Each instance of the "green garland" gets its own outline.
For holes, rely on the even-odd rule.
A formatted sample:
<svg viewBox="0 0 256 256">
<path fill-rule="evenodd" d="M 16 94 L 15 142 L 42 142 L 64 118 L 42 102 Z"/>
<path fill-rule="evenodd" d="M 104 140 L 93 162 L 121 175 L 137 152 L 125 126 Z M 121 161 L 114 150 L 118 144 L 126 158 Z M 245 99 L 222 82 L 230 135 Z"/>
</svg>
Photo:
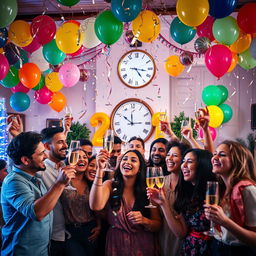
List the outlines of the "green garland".
<svg viewBox="0 0 256 256">
<path fill-rule="evenodd" d="M 78 123 L 80 122 L 74 122 L 76 123 L 72 123 L 71 127 L 71 131 L 68 133 L 67 138 L 67 142 L 69 146 L 71 140 L 88 139 L 89 139 L 89 134 L 90 136 L 91 131 L 87 128 L 85 123 L 83 124 Z"/>
</svg>

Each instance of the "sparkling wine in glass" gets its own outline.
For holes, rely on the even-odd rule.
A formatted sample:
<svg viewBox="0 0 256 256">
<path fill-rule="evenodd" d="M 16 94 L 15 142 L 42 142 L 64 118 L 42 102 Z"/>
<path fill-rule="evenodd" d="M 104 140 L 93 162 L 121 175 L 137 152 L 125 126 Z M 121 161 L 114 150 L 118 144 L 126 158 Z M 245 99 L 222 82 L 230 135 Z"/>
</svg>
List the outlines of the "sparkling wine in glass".
<svg viewBox="0 0 256 256">
<path fill-rule="evenodd" d="M 161 122 L 166 122 L 167 120 L 167 110 L 166 110 L 163 112 L 162 113 L 160 109 L 159 118 L 159 126 L 160 134 L 158 135 L 165 137 L 165 135 L 164 131 L 161 130 Z"/>
<path fill-rule="evenodd" d="M 146 184 L 148 188 L 153 188 L 155 186 L 156 182 L 156 171 L 155 167 L 147 167 L 146 176 Z M 149 205 L 145 206 L 145 208 L 155 208 L 157 207 L 153 205 L 150 199 L 149 201 Z"/>
<path fill-rule="evenodd" d="M 114 131 L 112 129 L 108 129 L 110 130 L 107 130 L 103 139 L 103 148 L 109 152 L 110 153 L 111 153 L 114 145 Z M 106 171 L 114 171 L 110 169 L 110 166 L 108 162 L 105 170 Z"/>
<path fill-rule="evenodd" d="M 164 178 L 163 171 L 161 167 L 155 167 L 156 171 L 156 175 L 155 182 L 156 186 L 160 189 L 163 188 L 164 184 Z"/>
<path fill-rule="evenodd" d="M 64 123 L 66 118 L 70 119 L 71 123 L 73 119 L 72 108 L 68 106 L 66 106 L 65 109 L 65 117 L 63 121 L 63 127 L 65 127 L 65 123 Z M 72 132 L 72 130 L 69 130 L 69 132 Z"/>
</svg>

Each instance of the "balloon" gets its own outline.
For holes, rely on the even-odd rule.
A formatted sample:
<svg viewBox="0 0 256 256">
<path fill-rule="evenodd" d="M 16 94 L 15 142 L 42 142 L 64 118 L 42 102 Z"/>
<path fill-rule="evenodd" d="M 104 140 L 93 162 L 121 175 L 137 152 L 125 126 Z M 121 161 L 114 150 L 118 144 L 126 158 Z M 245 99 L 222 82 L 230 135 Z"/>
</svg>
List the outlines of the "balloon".
<svg viewBox="0 0 256 256">
<path fill-rule="evenodd" d="M 75 20 L 70 20 L 63 22 L 66 23 L 73 23 L 79 26 L 80 28 L 81 23 Z"/>
<path fill-rule="evenodd" d="M 209 0 L 210 8 L 210 12 L 209 10 L 210 15 L 218 19 L 223 18 L 230 15 L 233 12 L 237 5 L 238 0 Z"/>
<path fill-rule="evenodd" d="M 250 46 L 250 53 L 253 58 L 256 59 L 256 39 L 255 37 L 252 41 L 251 45 Z"/>
<path fill-rule="evenodd" d="M 32 88 L 36 86 L 39 82 L 40 80 L 41 74 L 40 70 L 36 64 L 32 63 L 27 63 L 22 66 L 22 67 L 19 71 L 19 78 L 23 85 L 24 85 L 28 88 Z"/>
<path fill-rule="evenodd" d="M 209 16 L 208 16 L 203 23 L 196 27 L 198 28 L 196 29 L 198 37 L 205 37 L 209 38 L 210 41 L 213 41 L 215 39 L 213 35 L 212 28 L 213 24 L 215 20 L 213 17 Z"/>
<path fill-rule="evenodd" d="M 0 48 L 1 48 L 7 43 L 8 37 L 8 30 L 5 28 L 0 28 Z"/>
<path fill-rule="evenodd" d="M 39 48 L 39 49 L 33 52 L 30 57 L 29 61 L 32 63 L 36 64 L 39 68 L 41 71 L 45 71 L 45 70 L 49 69 L 49 64 L 45 59 L 43 55 L 42 48 Z"/>
<path fill-rule="evenodd" d="M 133 20 L 137 17 L 140 12 L 142 8 L 142 0 L 128 0 L 124 1 L 116 0 L 112 0 L 111 5 L 111 10 L 114 16 L 119 20 L 123 22 L 129 22 Z"/>
<path fill-rule="evenodd" d="M 196 33 L 196 30 L 193 28 L 184 24 L 180 21 L 178 17 L 177 17 L 172 20 L 170 28 L 170 32 L 172 39 L 176 42 L 181 44 L 185 44 L 191 41 L 194 37 Z"/>
<path fill-rule="evenodd" d="M 184 69 L 184 67 L 180 62 L 179 57 L 175 55 L 171 55 L 173 56 L 169 56 L 165 62 L 165 69 L 168 74 L 174 77 L 178 76 Z"/>
<path fill-rule="evenodd" d="M 28 63 L 29 54 L 24 50 L 22 49 L 20 49 L 19 54 L 19 60 L 13 65 L 18 69 L 20 69 L 22 66 L 23 65 L 26 63 Z"/>
<path fill-rule="evenodd" d="M 58 73 L 57 72 L 53 72 L 45 76 L 45 84 L 48 89 L 53 92 L 56 92 L 62 89 L 63 85 L 60 80 L 59 77 Z"/>
<path fill-rule="evenodd" d="M 0 28 L 6 27 L 8 25 L 13 22 L 17 14 L 18 7 L 17 6 L 17 1 L 15 0 L 1 0 L 0 3 Z"/>
<path fill-rule="evenodd" d="M 88 81 L 90 76 L 90 72 L 89 71 L 85 69 L 81 69 L 80 72 L 80 77 L 79 81 L 84 82 Z"/>
<path fill-rule="evenodd" d="M 198 26 L 198 25 L 202 24 L 207 17 L 209 12 L 209 5 L 208 0 L 192 0 L 194 1 L 188 0 L 178 0 L 176 6 L 176 11 L 179 18 L 183 23 L 189 26 L 194 27 Z"/>
<path fill-rule="evenodd" d="M 213 25 L 213 34 L 216 40 L 221 43 L 227 45 L 231 45 L 238 39 L 240 31 L 236 21 L 232 16 L 229 16 L 224 18 L 215 20 L 215 21 Z"/>
<path fill-rule="evenodd" d="M 34 38 L 31 43 L 27 46 L 26 47 L 22 47 L 23 49 L 31 54 L 32 53 L 41 47 L 41 44 L 36 40 L 38 39 Z"/>
<path fill-rule="evenodd" d="M 256 3 L 248 3 L 241 7 L 238 13 L 237 20 L 238 26 L 246 33 L 251 34 L 256 33 L 256 14 L 255 16 L 256 10 Z"/>
<path fill-rule="evenodd" d="M 210 133 L 211 136 L 213 141 L 216 139 L 217 133 L 215 128 L 211 127 L 209 127 Z M 203 138 L 204 136 L 204 132 L 202 128 L 200 128 L 199 133 L 200 138 Z"/>
<path fill-rule="evenodd" d="M 50 107 L 54 110 L 58 112 L 62 111 L 66 104 L 66 98 L 64 94 L 60 92 L 55 92 L 52 97 L 52 99 L 50 103 L 49 104 Z"/>
<path fill-rule="evenodd" d="M 98 38 L 95 32 L 95 29 L 94 29 L 96 18 L 92 17 L 90 18 L 88 18 L 83 21 L 82 22 L 80 26 L 81 31 L 85 34 L 83 44 L 86 48 L 91 48 L 95 47 L 101 43 L 101 42 Z"/>
<path fill-rule="evenodd" d="M 210 119 L 209 126 L 214 127 L 212 128 L 216 128 L 220 126 L 221 125 L 224 118 L 224 115 L 222 110 L 217 106 L 212 105 L 207 107 L 209 112 Z"/>
<path fill-rule="evenodd" d="M 10 98 L 10 105 L 14 110 L 18 112 L 22 112 L 28 109 L 30 105 L 30 99 L 28 95 L 22 92 L 17 92 L 13 94 L 12 94 Z"/>
<path fill-rule="evenodd" d="M 233 114 L 233 110 L 232 109 L 229 105 L 225 104 L 221 104 L 220 106 L 219 104 L 219 108 L 223 111 L 224 117 L 223 121 L 221 122 L 224 123 L 225 123 L 229 121 L 230 120 L 231 120 Z"/>
<path fill-rule="evenodd" d="M 241 29 L 240 32 L 238 39 L 230 46 L 230 50 L 235 53 L 241 53 L 245 51 L 250 47 L 252 39 L 251 35 L 249 34 L 244 33 Z"/>
<path fill-rule="evenodd" d="M 220 104 L 221 104 L 227 100 L 228 96 L 228 90 L 225 86 L 221 85 L 217 85 L 218 89 L 219 88 L 221 92 L 221 99 Z"/>
<path fill-rule="evenodd" d="M 181 64 L 185 66 L 191 65 L 193 62 L 193 54 L 189 52 L 184 52 L 180 55 L 179 59 Z"/>
<path fill-rule="evenodd" d="M 19 83 L 18 71 L 15 67 L 11 66 L 7 74 L 4 78 L 4 79 L 0 81 L 0 82 L 3 86 L 7 88 L 11 88 L 15 86 Z"/>
<path fill-rule="evenodd" d="M 9 68 L 9 64 L 7 58 L 2 54 L 0 54 L 0 80 L 4 79 L 6 76 L 8 72 Z"/>
<path fill-rule="evenodd" d="M 79 80 L 80 76 L 80 71 L 79 69 L 75 64 L 71 63 L 66 63 L 60 68 L 59 73 L 59 77 L 62 84 L 66 87 L 71 87 L 75 85 Z"/>
<path fill-rule="evenodd" d="M 231 64 L 232 58 L 232 54 L 231 52 L 226 46 L 222 45 L 215 45 L 210 48 L 207 51 L 205 55 L 205 63 L 208 69 L 212 74 L 218 78 L 222 77 L 228 70 Z"/>
<path fill-rule="evenodd" d="M 20 92 L 27 93 L 31 90 L 30 89 L 26 87 L 20 82 L 19 81 L 18 85 L 17 85 L 14 87 L 10 88 L 13 93 Z"/>
<path fill-rule="evenodd" d="M 24 47 L 28 45 L 32 42 L 33 39 L 31 34 L 30 31 L 30 24 L 22 20 L 16 20 L 11 24 L 9 28 L 8 35 L 9 39 L 16 45 L 21 46 L 19 47 Z"/>
<path fill-rule="evenodd" d="M 81 46 L 84 40 L 84 33 L 81 33 L 79 26 L 77 24 L 70 22 L 69 22 L 62 24 L 58 29 L 56 35 L 56 43 L 59 49 L 63 52 L 67 54 L 73 53 L 77 51 Z"/>
<path fill-rule="evenodd" d="M 46 61 L 53 65 L 57 65 L 62 62 L 66 58 L 66 54 L 60 50 L 57 46 L 55 39 L 52 40 L 52 41 L 48 43 L 43 46 L 43 54 Z"/>
<path fill-rule="evenodd" d="M 236 53 L 232 53 L 232 59 L 231 64 L 227 72 L 231 72 L 236 66 L 238 62 L 238 57 Z"/>
<path fill-rule="evenodd" d="M 202 99 L 203 101 L 207 106 L 212 105 L 219 105 L 221 103 L 222 97 L 222 92 L 217 86 L 213 85 L 208 85 L 210 86 L 205 87 L 202 92 Z"/>
<path fill-rule="evenodd" d="M 211 47 L 211 43 L 209 38 L 207 37 L 200 37 L 196 39 L 194 43 L 194 47 L 195 49 L 199 54 L 203 54 Z"/>
<path fill-rule="evenodd" d="M 9 63 L 9 65 L 14 65 L 19 59 L 19 48 L 13 44 L 11 43 L 6 44 L 3 48 L 5 53 L 5 57 L 6 57 Z"/>
<path fill-rule="evenodd" d="M 108 45 L 110 45 L 118 41 L 122 34 L 123 30 L 123 24 L 119 20 L 115 18 L 111 11 L 107 10 L 102 12 L 97 16 L 94 26 L 95 32 L 99 40 L 104 43 Z"/>
<path fill-rule="evenodd" d="M 31 32 L 34 38 L 35 39 L 42 45 L 44 45 L 50 42 L 54 37 L 56 33 L 56 25 L 54 20 L 50 17 L 46 15 L 41 15 L 36 17 L 32 20 L 31 27 Z"/>
<path fill-rule="evenodd" d="M 43 89 L 43 87 L 45 84 L 45 79 L 44 75 L 41 74 L 41 77 L 39 82 L 36 86 L 31 89 L 36 90 L 40 90 L 42 87 Z"/>
<path fill-rule="evenodd" d="M 38 102 L 41 104 L 47 104 L 52 100 L 53 92 L 51 92 L 48 88 L 44 86 L 42 89 L 35 91 L 35 95 L 34 97 L 37 101 Z"/>
<path fill-rule="evenodd" d="M 69 7 L 77 4 L 80 0 L 57 0 L 59 3 L 65 6 L 69 6 Z"/>
<path fill-rule="evenodd" d="M 85 48 L 82 44 L 81 46 L 76 52 L 69 54 L 66 55 L 74 57 L 79 55 L 85 51 Z"/>
<path fill-rule="evenodd" d="M 250 49 L 249 49 L 244 52 L 240 54 L 239 55 L 239 65 L 243 68 L 247 70 L 251 69 L 255 67 L 256 67 L 256 59 L 253 58 L 250 53 Z"/>
</svg>

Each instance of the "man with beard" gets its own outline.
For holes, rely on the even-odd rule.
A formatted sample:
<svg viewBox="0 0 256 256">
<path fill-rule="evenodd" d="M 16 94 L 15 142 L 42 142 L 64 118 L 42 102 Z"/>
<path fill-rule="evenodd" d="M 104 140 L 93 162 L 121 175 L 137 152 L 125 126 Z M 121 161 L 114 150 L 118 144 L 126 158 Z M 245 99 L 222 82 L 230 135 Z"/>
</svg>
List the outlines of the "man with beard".
<svg viewBox="0 0 256 256">
<path fill-rule="evenodd" d="M 149 157 L 148 166 L 151 167 L 155 166 L 156 167 L 162 167 L 162 168 L 164 175 L 168 175 L 170 173 L 168 173 L 165 160 L 167 153 L 166 149 L 168 142 L 166 139 L 162 138 L 158 138 L 151 143 L 150 149 L 150 153 Z"/>
<path fill-rule="evenodd" d="M 74 168 L 67 167 L 59 172 L 57 177 L 48 192 L 43 182 L 37 174 L 40 171 L 45 171 L 46 167 L 44 162 L 47 157 L 44 146 L 42 142 L 42 136 L 34 132 L 23 132 L 12 140 L 7 149 L 7 153 L 14 163 L 14 168 L 6 177 L 3 183 L 1 200 L 4 220 L 6 224 L 3 226 L 2 231 L 3 242 L 1 255 L 20 255 L 33 256 L 37 255 L 48 256 L 48 247 L 50 240 L 50 235 L 52 220 L 52 216 L 51 212 L 55 206 L 62 192 L 71 179 L 75 177 L 75 172 Z"/>
</svg>

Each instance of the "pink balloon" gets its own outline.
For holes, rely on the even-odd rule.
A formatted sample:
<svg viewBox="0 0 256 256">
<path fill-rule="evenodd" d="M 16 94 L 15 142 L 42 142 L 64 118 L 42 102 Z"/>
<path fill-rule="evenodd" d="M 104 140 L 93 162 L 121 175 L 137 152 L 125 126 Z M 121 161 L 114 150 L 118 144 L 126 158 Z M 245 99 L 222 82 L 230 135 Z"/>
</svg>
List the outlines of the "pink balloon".
<svg viewBox="0 0 256 256">
<path fill-rule="evenodd" d="M 10 88 L 13 93 L 20 92 L 27 93 L 31 90 L 30 89 L 26 87 L 20 82 L 19 81 L 18 85 L 17 85 L 14 87 Z"/>
<path fill-rule="evenodd" d="M 44 45 L 50 42 L 54 37 L 56 33 L 56 25 L 53 19 L 50 17 L 46 15 L 41 15 L 36 17 L 32 20 L 31 27 L 31 34 L 32 34 L 34 38 L 36 38 L 38 42 L 42 45 Z"/>
<path fill-rule="evenodd" d="M 69 54 L 66 55 L 70 56 L 74 57 L 79 55 L 86 49 L 82 44 L 81 46 L 76 52 Z"/>
<path fill-rule="evenodd" d="M 9 63 L 6 57 L 2 54 L 0 54 L 0 80 L 4 79 L 7 74 L 9 70 Z"/>
<path fill-rule="evenodd" d="M 35 96 L 34 96 L 38 103 L 39 102 L 41 104 L 47 104 L 52 100 L 53 92 L 51 92 L 45 85 L 42 89 L 35 91 Z"/>
<path fill-rule="evenodd" d="M 209 126 L 211 136 L 213 141 L 216 139 L 217 133 L 215 128 Z M 200 138 L 203 138 L 204 134 L 202 127 L 199 131 L 199 134 Z"/>
<path fill-rule="evenodd" d="M 231 64 L 232 58 L 232 54 L 228 47 L 227 47 L 223 45 L 214 45 L 208 49 L 205 55 L 205 63 L 208 69 L 212 74 L 218 78 L 222 77 L 228 70 Z"/>
<path fill-rule="evenodd" d="M 32 42 L 27 46 L 25 47 L 21 47 L 26 51 L 30 53 L 30 54 L 37 50 L 41 47 L 41 45 L 37 40 L 35 37 Z"/>
<path fill-rule="evenodd" d="M 78 67 L 75 64 L 71 63 L 66 63 L 60 68 L 59 73 L 59 77 L 62 84 L 66 87 L 71 87 L 73 86 L 79 81 L 80 77 L 80 71 Z"/>
<path fill-rule="evenodd" d="M 215 20 L 213 17 L 209 16 L 208 16 L 204 22 L 197 27 L 197 33 L 198 37 L 206 37 L 210 39 L 210 41 L 212 41 L 216 39 L 214 38 L 212 30 L 213 24 Z"/>
</svg>

